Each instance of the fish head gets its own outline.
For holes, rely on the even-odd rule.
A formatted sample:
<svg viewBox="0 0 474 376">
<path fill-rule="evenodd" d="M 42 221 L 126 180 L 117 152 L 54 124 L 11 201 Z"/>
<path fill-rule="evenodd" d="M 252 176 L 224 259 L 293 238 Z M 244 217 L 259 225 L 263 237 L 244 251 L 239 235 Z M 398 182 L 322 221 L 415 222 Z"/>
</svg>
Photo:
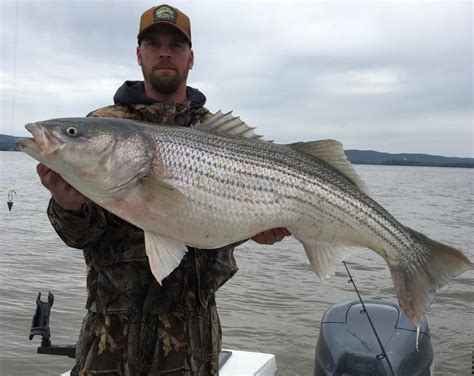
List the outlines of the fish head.
<svg viewBox="0 0 474 376">
<path fill-rule="evenodd" d="M 149 138 L 136 127 L 131 127 L 132 122 L 122 119 L 89 117 L 91 118 L 69 118 L 55 119 L 26 124 L 26 128 L 34 137 L 17 140 L 17 148 L 23 151 L 61 175 L 67 182 L 89 198 L 99 203 L 112 200 L 116 195 L 121 194 L 142 176 L 146 175 L 151 168 L 153 153 Z"/>
</svg>

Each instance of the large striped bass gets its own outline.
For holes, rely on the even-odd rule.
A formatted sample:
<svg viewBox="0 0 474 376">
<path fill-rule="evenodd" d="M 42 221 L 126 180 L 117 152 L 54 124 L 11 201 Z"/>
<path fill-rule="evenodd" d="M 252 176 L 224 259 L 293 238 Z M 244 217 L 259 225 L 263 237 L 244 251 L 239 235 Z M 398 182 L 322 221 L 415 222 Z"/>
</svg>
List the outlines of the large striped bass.
<svg viewBox="0 0 474 376">
<path fill-rule="evenodd" d="M 16 143 L 19 148 L 61 175 L 67 182 L 91 200 L 109 211 L 144 230 L 146 251 L 153 274 L 159 282 L 178 266 L 188 246 L 205 249 L 212 249 L 247 239 L 265 230 L 281 227 L 286 228 L 301 242 L 313 268 L 322 280 L 334 274 L 335 265 L 348 256 L 355 247 L 367 247 L 383 257 L 389 266 L 398 299 L 403 309 L 418 328 L 422 315 L 431 303 L 435 291 L 455 276 L 472 267 L 472 263 L 458 250 L 430 239 L 423 235 L 400 224 L 393 216 L 367 195 L 364 185 L 345 156 L 340 143 L 330 140 L 281 145 L 263 140 L 237 118 L 219 113 L 195 128 L 163 126 L 115 118 L 78 118 L 56 119 L 28 124 L 26 128 L 32 133 L 34 139 L 21 139 Z"/>
</svg>

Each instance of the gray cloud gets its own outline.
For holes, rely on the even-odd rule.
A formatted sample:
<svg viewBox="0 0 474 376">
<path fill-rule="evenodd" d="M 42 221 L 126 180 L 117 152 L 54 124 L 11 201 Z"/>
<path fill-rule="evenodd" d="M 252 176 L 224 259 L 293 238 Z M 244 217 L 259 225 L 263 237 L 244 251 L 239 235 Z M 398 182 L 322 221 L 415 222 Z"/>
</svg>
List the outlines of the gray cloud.
<svg viewBox="0 0 474 376">
<path fill-rule="evenodd" d="M 469 156 L 473 154 L 472 4 L 468 2 L 349 1 L 345 2 L 186 2 L 172 3 L 185 11 L 191 18 L 196 63 L 190 75 L 190 84 L 205 92 L 210 110 L 232 110 L 266 136 L 279 142 L 288 142 L 318 138 L 334 138 L 343 142 L 345 147 L 396 152 L 421 152 L 446 155 Z M 156 3 L 115 1 L 58 1 L 44 2 L 19 0 L 15 90 L 13 94 L 15 1 L 1 2 L 2 41 L 1 56 L 1 133 L 25 134 L 23 124 L 29 121 L 62 116 L 81 116 L 95 108 L 110 104 L 116 88 L 126 79 L 141 79 L 141 74 L 135 60 L 136 34 L 141 13 Z M 13 96 L 15 100 L 15 120 L 12 124 Z"/>
</svg>

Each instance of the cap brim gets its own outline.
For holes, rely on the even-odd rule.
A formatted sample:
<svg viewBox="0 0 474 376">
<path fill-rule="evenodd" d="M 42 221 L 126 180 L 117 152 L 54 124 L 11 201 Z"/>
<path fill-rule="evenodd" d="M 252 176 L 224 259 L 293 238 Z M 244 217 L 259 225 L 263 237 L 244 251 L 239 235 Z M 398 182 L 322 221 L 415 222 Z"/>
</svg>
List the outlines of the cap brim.
<svg viewBox="0 0 474 376">
<path fill-rule="evenodd" d="M 182 29 L 180 28 L 175 24 L 171 22 L 165 21 L 159 21 L 150 25 L 141 31 L 137 36 L 138 41 L 140 42 L 146 32 L 150 31 L 154 28 L 165 25 L 169 26 L 178 31 L 182 34 L 190 45 L 192 44 L 191 40 L 190 39 Z"/>
</svg>

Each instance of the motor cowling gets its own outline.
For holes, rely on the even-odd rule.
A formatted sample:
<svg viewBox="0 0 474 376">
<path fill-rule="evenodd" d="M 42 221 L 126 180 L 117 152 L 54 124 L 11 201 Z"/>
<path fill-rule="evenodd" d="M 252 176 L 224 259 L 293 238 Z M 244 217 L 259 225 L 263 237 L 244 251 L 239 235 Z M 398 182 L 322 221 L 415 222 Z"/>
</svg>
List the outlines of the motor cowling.
<svg viewBox="0 0 474 376">
<path fill-rule="evenodd" d="M 431 376 L 430 368 L 433 360 L 433 353 L 428 324 L 424 316 L 421 324 L 417 350 L 416 328 L 398 305 L 380 300 L 368 300 L 364 304 L 386 353 L 385 357 L 376 336 L 360 301 L 355 300 L 338 303 L 330 307 L 323 316 L 316 350 L 314 376 L 390 376 L 394 374 L 398 376 Z"/>
</svg>

